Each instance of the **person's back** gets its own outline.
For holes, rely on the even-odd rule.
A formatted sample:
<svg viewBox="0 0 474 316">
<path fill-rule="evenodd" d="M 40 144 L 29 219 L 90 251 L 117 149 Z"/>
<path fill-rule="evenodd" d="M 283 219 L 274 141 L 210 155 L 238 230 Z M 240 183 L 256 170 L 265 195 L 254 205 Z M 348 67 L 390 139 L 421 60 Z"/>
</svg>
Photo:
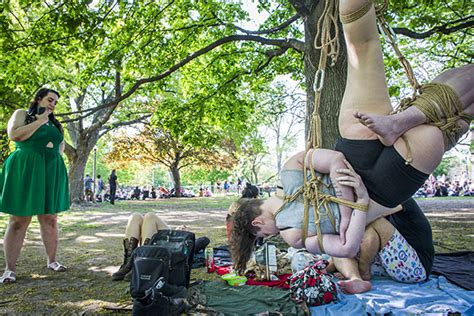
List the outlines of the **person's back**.
<svg viewBox="0 0 474 316">
<path fill-rule="evenodd" d="M 88 175 L 86 175 L 86 178 L 84 180 L 84 185 L 85 189 L 89 189 L 90 190 L 92 189 L 92 185 L 93 181 L 91 177 Z"/>
</svg>

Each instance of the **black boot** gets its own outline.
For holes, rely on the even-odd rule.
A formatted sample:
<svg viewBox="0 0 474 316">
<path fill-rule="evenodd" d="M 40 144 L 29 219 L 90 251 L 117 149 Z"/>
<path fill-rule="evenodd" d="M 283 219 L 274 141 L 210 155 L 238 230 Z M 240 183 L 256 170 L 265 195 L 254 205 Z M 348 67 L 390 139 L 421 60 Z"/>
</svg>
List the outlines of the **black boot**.
<svg viewBox="0 0 474 316">
<path fill-rule="evenodd" d="M 172 298 L 165 296 L 156 289 L 152 287 L 147 291 L 147 295 L 143 298 L 134 300 L 133 306 L 132 315 L 137 316 L 175 316 L 180 314 L 185 308 L 185 303 L 184 299 L 180 298 Z"/>
<path fill-rule="evenodd" d="M 132 274 L 132 270 L 128 271 L 130 272 L 127 272 L 123 278 L 123 280 L 127 281 L 131 281 Z M 142 246 L 149 245 L 150 243 L 150 238 L 146 238 L 143 242 Z"/>
<path fill-rule="evenodd" d="M 124 239 L 123 241 L 124 253 L 124 260 L 118 271 L 113 274 L 112 273 L 112 278 L 114 281 L 119 280 L 123 280 L 125 275 L 130 271 L 131 271 L 133 262 L 132 261 L 132 256 L 131 256 L 134 249 L 137 248 L 139 242 L 137 238 L 132 237 L 129 239 Z"/>
</svg>

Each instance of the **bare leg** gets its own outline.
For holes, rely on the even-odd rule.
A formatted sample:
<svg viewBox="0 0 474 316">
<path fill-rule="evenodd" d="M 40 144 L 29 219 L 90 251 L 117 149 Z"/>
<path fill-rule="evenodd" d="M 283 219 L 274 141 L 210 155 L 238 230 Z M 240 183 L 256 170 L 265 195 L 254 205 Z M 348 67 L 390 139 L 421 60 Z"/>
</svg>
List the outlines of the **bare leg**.
<svg viewBox="0 0 474 316">
<path fill-rule="evenodd" d="M 420 110 L 415 107 L 411 107 L 406 110 L 396 114 L 388 116 L 369 113 L 356 112 L 354 115 L 361 123 L 365 125 L 376 134 L 384 145 L 389 146 L 393 145 L 398 138 L 410 129 L 426 122 L 426 116 Z M 432 81 L 435 82 L 449 85 L 454 89 L 460 98 L 464 108 L 465 114 L 474 115 L 474 89 L 472 89 L 472 83 L 474 72 L 474 65 L 468 65 L 461 68 L 451 69 L 442 73 Z M 458 123 L 467 133 L 468 125 L 464 120 L 459 120 Z"/>
<path fill-rule="evenodd" d="M 137 213 L 134 213 L 130 215 L 126 228 L 125 233 L 125 239 L 129 239 L 132 237 L 140 241 L 141 237 L 141 229 L 143 222 L 143 218 L 141 214 Z"/>
<path fill-rule="evenodd" d="M 150 238 L 159 230 L 170 229 L 170 227 L 154 213 L 151 212 L 146 214 L 143 221 L 142 232 L 142 237 L 144 241 L 146 238 Z"/>
<path fill-rule="evenodd" d="M 359 266 L 359 270 L 361 275 L 364 280 L 371 280 L 371 274 L 370 267 L 375 256 L 381 249 L 386 244 L 393 234 L 394 228 L 385 218 L 381 218 L 369 225 L 366 229 L 361 246 L 361 249 L 358 260 Z"/>
<path fill-rule="evenodd" d="M 56 254 L 58 243 L 58 232 L 57 219 L 57 215 L 46 214 L 42 215 L 38 215 L 38 220 L 40 224 L 40 230 L 42 239 L 44 244 L 47 257 L 47 264 L 49 264 L 56 261 Z"/>
<path fill-rule="evenodd" d="M 370 290 L 372 286 L 370 282 L 363 280 L 359 272 L 357 260 L 349 258 L 340 258 L 332 257 L 334 264 L 336 268 L 347 280 L 342 280 L 338 282 L 339 286 L 344 293 L 352 294 L 356 294 L 366 292 Z"/>
<path fill-rule="evenodd" d="M 348 70 L 347 83 L 343 99 L 340 110 L 339 121 L 339 127 L 342 137 L 350 139 L 376 139 L 377 135 L 372 131 L 362 124 L 353 115 L 354 112 L 360 111 L 370 113 L 376 113 L 382 115 L 387 115 L 393 110 L 389 99 L 384 68 L 382 51 L 376 24 L 375 9 L 372 7 L 364 16 L 353 22 L 343 25 L 348 54 Z M 349 14 L 361 8 L 369 0 L 340 0 L 340 14 L 343 15 Z"/>
<path fill-rule="evenodd" d="M 16 263 L 20 253 L 23 243 L 25 237 L 26 231 L 31 221 L 31 216 L 10 216 L 9 224 L 5 233 L 4 242 L 4 249 L 6 265 L 6 270 L 10 270 L 16 273 Z"/>
</svg>

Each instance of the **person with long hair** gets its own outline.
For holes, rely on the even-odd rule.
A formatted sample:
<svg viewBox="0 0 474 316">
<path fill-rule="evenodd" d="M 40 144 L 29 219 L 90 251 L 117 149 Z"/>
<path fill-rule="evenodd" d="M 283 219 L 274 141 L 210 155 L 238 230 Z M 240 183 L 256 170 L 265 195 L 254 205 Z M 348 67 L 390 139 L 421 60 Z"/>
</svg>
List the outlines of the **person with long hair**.
<svg viewBox="0 0 474 316">
<path fill-rule="evenodd" d="M 37 215 L 40 226 L 40 230 L 47 257 L 46 267 L 56 272 L 66 271 L 66 267 L 56 261 L 56 255 L 58 244 L 58 236 L 57 213 L 69 209 L 70 204 L 67 171 L 62 156 L 65 147 L 64 142 L 64 131 L 59 121 L 55 118 L 54 113 L 59 96 L 59 92 L 46 88 L 42 88 L 36 94 L 28 110 L 19 109 L 15 111 L 9 121 L 7 130 L 9 138 L 15 142 L 17 148 L 5 161 L 0 178 L 0 211 L 10 214 L 8 226 L 5 232 L 4 241 L 4 250 L 6 266 L 3 274 L 0 278 L 0 284 L 16 282 L 16 265 L 23 243 L 27 229 L 33 216 Z"/>
</svg>

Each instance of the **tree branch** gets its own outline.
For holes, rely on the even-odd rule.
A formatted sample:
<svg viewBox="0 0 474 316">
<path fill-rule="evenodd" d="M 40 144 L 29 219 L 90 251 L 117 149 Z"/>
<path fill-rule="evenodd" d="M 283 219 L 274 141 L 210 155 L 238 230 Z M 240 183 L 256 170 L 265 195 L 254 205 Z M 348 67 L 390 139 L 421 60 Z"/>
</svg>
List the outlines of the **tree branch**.
<svg viewBox="0 0 474 316">
<path fill-rule="evenodd" d="M 245 29 L 235 25 L 233 25 L 236 29 L 241 31 L 242 32 L 247 34 L 260 35 L 274 33 L 284 29 L 290 25 L 301 17 L 300 14 L 296 14 L 286 21 L 277 26 L 270 29 L 264 30 L 253 31 Z"/>
<path fill-rule="evenodd" d="M 405 36 L 416 39 L 423 39 L 431 36 L 436 33 L 441 33 L 447 35 L 463 29 L 470 28 L 474 25 L 474 16 L 472 15 L 465 18 L 443 24 L 444 25 L 437 26 L 427 31 L 419 33 L 406 28 L 392 28 L 396 34 L 406 35 Z M 447 27 L 454 24 L 458 24 L 451 27 Z"/>
<path fill-rule="evenodd" d="M 117 122 L 105 127 L 101 130 L 99 138 L 100 137 L 101 137 L 112 130 L 117 128 L 119 127 L 126 126 L 138 123 L 143 123 L 143 120 L 147 118 L 151 117 L 152 114 L 149 114 L 145 115 L 133 120 L 122 122 Z"/>
<path fill-rule="evenodd" d="M 299 52 L 304 52 L 304 42 L 294 39 L 268 39 L 263 37 L 252 35 L 232 35 L 219 39 L 205 47 L 195 52 L 190 54 L 179 62 L 169 68 L 160 74 L 152 77 L 139 79 L 135 81 L 134 85 L 126 92 L 121 95 L 121 96 L 94 108 L 90 108 L 82 112 L 90 112 L 80 118 L 84 118 L 101 109 L 111 107 L 116 107 L 119 103 L 132 95 L 138 88 L 144 84 L 158 81 L 167 77 L 196 58 L 220 46 L 231 42 L 244 41 L 249 41 L 258 42 L 263 44 L 276 46 L 287 49 L 290 48 L 294 49 Z M 58 114 L 58 116 L 63 116 L 67 114 L 73 114 L 78 112 L 71 112 L 64 114 Z M 67 122 L 72 121 L 77 119 L 72 119 L 70 120 L 64 120 Z"/>
</svg>

